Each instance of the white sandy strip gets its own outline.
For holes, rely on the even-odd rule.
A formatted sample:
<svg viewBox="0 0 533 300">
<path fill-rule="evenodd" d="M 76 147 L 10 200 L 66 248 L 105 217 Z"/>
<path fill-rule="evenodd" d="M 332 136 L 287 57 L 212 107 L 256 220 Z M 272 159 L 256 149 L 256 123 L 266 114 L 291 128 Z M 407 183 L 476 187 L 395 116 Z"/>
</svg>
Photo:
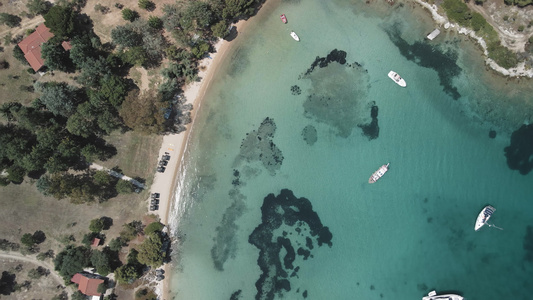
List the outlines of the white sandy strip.
<svg viewBox="0 0 533 300">
<path fill-rule="evenodd" d="M 483 38 L 477 36 L 473 30 L 468 28 L 462 27 L 454 23 L 450 23 L 446 17 L 439 14 L 438 9 L 436 5 L 431 5 L 421 0 L 413 0 L 422 6 L 428 9 L 431 13 L 433 18 L 438 25 L 443 25 L 445 29 L 455 29 L 458 33 L 469 36 L 478 42 L 482 48 L 485 56 L 485 61 L 491 68 L 500 73 L 507 76 L 514 77 L 518 77 L 523 76 L 533 78 L 533 69 L 527 69 L 525 66 L 525 62 L 519 63 L 517 67 L 509 69 L 506 69 L 500 66 L 493 60 L 488 57 L 487 45 Z"/>
<path fill-rule="evenodd" d="M 164 173 L 156 173 L 151 189 L 152 193 L 160 193 L 159 209 L 155 212 L 160 218 L 161 223 L 168 225 L 170 210 L 172 207 L 172 202 L 176 187 L 177 178 L 184 151 L 187 144 L 192 124 L 189 124 L 184 132 L 177 134 L 173 134 L 164 136 L 158 159 L 166 152 L 170 153 L 171 158 Z M 184 89 L 184 95 L 187 103 L 193 103 L 192 119 L 194 124 L 195 116 L 199 108 L 206 91 L 220 62 L 224 59 L 226 52 L 231 44 L 221 39 L 215 46 L 215 52 L 200 62 L 200 70 L 199 75 L 201 81 L 190 84 Z M 168 299 L 168 287 L 170 275 L 168 265 L 165 265 L 165 280 L 156 282 L 155 292 L 158 294 L 158 299 Z M 239 33 L 242 32 L 246 26 L 247 21 L 240 21 L 235 25 Z M 175 199 L 174 208 L 179 207 L 179 199 Z M 147 204 L 149 207 L 149 200 Z"/>
</svg>

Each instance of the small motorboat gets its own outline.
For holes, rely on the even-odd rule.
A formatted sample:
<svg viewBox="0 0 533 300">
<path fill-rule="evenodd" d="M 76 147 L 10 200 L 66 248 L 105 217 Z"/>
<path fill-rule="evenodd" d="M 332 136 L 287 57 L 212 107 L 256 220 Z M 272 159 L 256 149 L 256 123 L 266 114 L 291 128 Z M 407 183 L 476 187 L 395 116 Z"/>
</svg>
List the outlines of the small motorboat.
<svg viewBox="0 0 533 300">
<path fill-rule="evenodd" d="M 424 297 L 423 296 L 422 300 L 464 300 L 464 298 L 462 296 L 454 294 L 452 294 L 438 295 L 435 290 L 434 290 L 427 294 L 429 295 Z"/>
<path fill-rule="evenodd" d="M 301 41 L 300 40 L 297 34 L 296 34 L 293 30 L 290 34 L 293 39 L 297 41 Z"/>
<path fill-rule="evenodd" d="M 285 15 L 286 14 L 282 14 L 280 17 L 282 21 L 282 22 L 286 24 L 287 23 L 287 19 Z"/>
</svg>

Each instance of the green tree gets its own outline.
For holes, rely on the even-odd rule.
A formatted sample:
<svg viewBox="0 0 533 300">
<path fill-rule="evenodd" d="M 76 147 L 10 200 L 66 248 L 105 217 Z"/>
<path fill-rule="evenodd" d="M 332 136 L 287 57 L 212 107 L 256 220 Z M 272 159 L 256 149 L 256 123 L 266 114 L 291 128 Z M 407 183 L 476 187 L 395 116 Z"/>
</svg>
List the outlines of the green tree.
<svg viewBox="0 0 533 300">
<path fill-rule="evenodd" d="M 129 223 L 123 225 L 123 229 L 120 233 L 120 237 L 122 241 L 127 242 L 128 242 L 136 238 L 137 238 L 137 236 L 142 230 L 143 229 L 142 222 L 136 220 Z"/>
<path fill-rule="evenodd" d="M 55 269 L 66 281 L 70 281 L 73 275 L 83 270 L 83 268 L 89 265 L 90 250 L 83 246 L 74 247 L 73 245 L 68 245 L 64 250 L 57 254 L 56 258 L 54 259 Z"/>
<path fill-rule="evenodd" d="M 52 6 L 52 5 L 49 1 L 43 0 L 30 0 L 26 3 L 26 7 L 31 15 L 43 15 L 47 13 L 48 11 Z"/>
<path fill-rule="evenodd" d="M 145 235 L 147 235 L 149 236 L 153 234 L 159 234 L 164 227 L 165 226 L 161 223 L 156 221 L 157 222 L 153 222 L 146 226 L 144 230 Z"/>
<path fill-rule="evenodd" d="M 97 58 L 88 57 L 82 65 L 81 70 L 81 74 L 77 77 L 77 82 L 83 85 L 95 88 L 99 86 L 101 78 L 112 74 L 111 69 L 107 61 L 104 57 L 101 56 Z"/>
<path fill-rule="evenodd" d="M 21 243 L 27 247 L 30 248 L 34 246 L 35 245 L 35 241 L 32 234 L 28 233 L 25 233 L 21 238 Z"/>
<path fill-rule="evenodd" d="M 135 265 L 129 263 L 127 264 L 122 266 L 116 269 L 114 273 L 116 279 L 119 283 L 128 284 L 132 283 L 142 275 L 142 274 L 139 267 Z"/>
<path fill-rule="evenodd" d="M 121 57 L 124 62 L 132 65 L 141 66 L 145 64 L 148 60 L 148 57 L 146 52 L 144 48 L 140 46 L 135 46 L 137 47 L 133 47 L 122 53 Z"/>
<path fill-rule="evenodd" d="M 142 35 L 134 30 L 129 26 L 117 26 L 111 30 L 111 37 L 114 44 L 124 47 L 133 47 L 138 45 L 142 43 Z"/>
<path fill-rule="evenodd" d="M 213 14 L 210 7 L 208 3 L 200 1 L 190 1 L 187 6 L 182 18 L 181 23 L 183 27 L 187 30 L 192 30 L 197 27 L 204 29 L 209 27 L 212 23 L 214 19 Z"/>
<path fill-rule="evenodd" d="M 65 51 L 61 45 L 55 44 L 50 41 L 41 44 L 41 55 L 47 67 L 52 70 L 56 70 L 60 71 L 67 72 L 72 68 L 72 64 L 70 60 L 68 52 Z"/>
<path fill-rule="evenodd" d="M 0 13 L 0 23 L 6 25 L 11 28 L 19 26 L 21 21 L 21 18 L 15 15 L 10 14 L 6 13 Z"/>
<path fill-rule="evenodd" d="M 149 0 L 139 0 L 138 3 L 139 8 L 144 9 L 150 11 L 154 10 L 155 8 L 155 3 Z"/>
<path fill-rule="evenodd" d="M 40 98 L 40 102 L 45 105 L 47 109 L 51 112 L 56 115 L 60 115 L 68 117 L 74 113 L 76 109 L 76 107 L 80 101 L 77 88 L 69 85 L 63 82 L 60 83 L 56 82 L 46 82 L 48 83 L 38 84 L 37 87 L 42 93 Z"/>
<path fill-rule="evenodd" d="M 112 239 L 109 243 L 109 247 L 111 251 L 117 251 L 117 252 L 121 250 L 121 248 L 127 245 L 119 236 L 118 238 L 114 239 Z"/>
<path fill-rule="evenodd" d="M 210 27 L 213 33 L 213 35 L 222 39 L 226 37 L 228 34 L 228 26 L 225 21 L 222 20 Z"/>
<path fill-rule="evenodd" d="M 154 16 L 150 16 L 148 20 L 148 25 L 152 28 L 158 30 L 162 29 L 163 27 L 163 21 L 158 17 Z"/>
<path fill-rule="evenodd" d="M 25 66 L 29 66 L 29 64 L 25 57 L 23 51 L 19 48 L 21 47 L 15 46 L 13 49 L 13 56 L 20 62 Z"/>
<path fill-rule="evenodd" d="M 102 294 L 106 294 L 105 293 L 107 289 L 107 285 L 104 283 L 106 282 L 99 284 L 97 288 L 97 292 Z"/>
<path fill-rule="evenodd" d="M 71 7 L 65 6 L 55 5 L 50 8 L 48 12 L 44 16 L 45 24 L 56 37 L 61 40 L 73 36 L 74 31 L 75 27 L 74 25 L 75 23 L 76 13 Z"/>
<path fill-rule="evenodd" d="M 82 293 L 78 290 L 72 294 L 71 299 L 74 300 L 87 300 L 87 296 Z"/>
<path fill-rule="evenodd" d="M 106 275 L 114 271 L 113 264 L 113 259 L 112 254 L 108 251 L 103 251 L 93 250 L 91 256 L 91 263 L 96 269 L 98 274 L 105 276 Z"/>
<path fill-rule="evenodd" d="M 100 82 L 100 88 L 98 91 L 101 95 L 103 97 L 112 105 L 118 108 L 123 102 L 128 90 L 128 86 L 125 80 L 121 77 L 112 74 L 108 74 L 101 77 Z"/>
<path fill-rule="evenodd" d="M 8 180 L 13 183 L 19 184 L 23 182 L 25 174 L 26 174 L 25 169 L 17 165 L 13 165 L 6 169 L 6 170 L 8 174 L 7 177 Z"/>
<path fill-rule="evenodd" d="M 143 243 L 138 247 L 138 261 L 143 264 L 156 268 L 162 265 L 166 255 L 162 250 L 163 241 L 161 235 L 157 233 L 152 234 L 147 236 Z"/>
<path fill-rule="evenodd" d="M 91 230 L 93 232 L 97 233 L 101 232 L 104 228 L 105 224 L 103 219 L 102 218 L 98 218 L 90 221 L 89 230 Z"/>
<path fill-rule="evenodd" d="M 40 266 L 36 267 L 38 268 L 32 269 L 28 272 L 28 276 L 32 279 L 38 279 L 42 277 L 42 276 L 46 276 L 49 275 L 50 271 L 47 269 Z"/>
<path fill-rule="evenodd" d="M 246 17 L 250 16 L 255 12 L 253 7 L 255 0 L 225 0 L 225 4 L 222 13 L 222 17 L 226 20 L 233 20 L 237 19 L 241 17 Z"/>
<path fill-rule="evenodd" d="M 132 22 L 139 18 L 139 14 L 135 11 L 128 8 L 126 8 L 122 10 L 122 15 L 123 19 L 128 21 Z"/>
<path fill-rule="evenodd" d="M 118 181 L 115 187 L 117 192 L 120 194 L 127 194 L 132 193 L 135 189 L 135 187 L 131 181 L 125 180 L 118 180 Z"/>
<path fill-rule="evenodd" d="M 201 41 L 191 49 L 191 53 L 198 59 L 202 58 L 209 50 L 210 49 L 210 45 L 207 42 Z"/>
</svg>

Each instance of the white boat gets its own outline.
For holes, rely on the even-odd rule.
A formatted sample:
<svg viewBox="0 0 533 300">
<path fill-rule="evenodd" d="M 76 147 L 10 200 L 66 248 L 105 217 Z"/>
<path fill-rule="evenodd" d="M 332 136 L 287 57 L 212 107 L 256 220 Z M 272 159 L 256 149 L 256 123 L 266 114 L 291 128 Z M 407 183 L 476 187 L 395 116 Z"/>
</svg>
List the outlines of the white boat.
<svg viewBox="0 0 533 300">
<path fill-rule="evenodd" d="M 400 86 L 402 87 L 406 87 L 406 83 L 404 79 L 399 75 L 395 72 L 391 70 L 388 74 L 389 79 L 390 78 Z"/>
<path fill-rule="evenodd" d="M 489 226 L 493 226 L 487 223 L 493 213 L 495 212 L 495 208 L 489 205 L 485 207 L 484 207 L 477 217 L 475 224 L 475 231 L 477 231 L 486 224 L 488 224 Z"/>
<path fill-rule="evenodd" d="M 462 300 L 465 299 L 461 296 L 454 294 L 437 295 L 436 291 L 435 290 L 428 293 L 428 296 L 423 297 L 422 300 Z"/>
<path fill-rule="evenodd" d="M 374 183 L 378 180 L 388 171 L 389 163 L 385 164 L 387 165 L 382 165 L 378 170 L 373 173 L 369 179 L 368 183 Z"/>
<path fill-rule="evenodd" d="M 290 34 L 293 39 L 297 41 L 301 41 L 300 40 L 297 34 L 296 34 L 293 30 Z"/>
</svg>

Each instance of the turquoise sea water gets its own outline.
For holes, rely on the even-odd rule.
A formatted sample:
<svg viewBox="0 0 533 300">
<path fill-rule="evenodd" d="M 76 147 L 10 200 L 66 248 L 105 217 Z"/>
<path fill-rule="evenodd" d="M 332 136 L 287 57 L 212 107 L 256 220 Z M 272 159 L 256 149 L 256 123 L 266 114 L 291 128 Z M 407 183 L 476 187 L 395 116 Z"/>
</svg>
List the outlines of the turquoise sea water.
<svg viewBox="0 0 533 300">
<path fill-rule="evenodd" d="M 503 149 L 509 145 L 511 133 L 530 120 L 533 109 L 530 82 L 509 81 L 486 70 L 477 47 L 459 36 L 446 32 L 430 43 L 422 38 L 434 28 L 427 13 L 412 3 L 390 6 L 384 2 L 305 0 L 268 4 L 238 39 L 207 94 L 195 122 L 183 164 L 183 174 L 176 193 L 180 200 L 172 212 L 180 219 L 172 224 L 179 242 L 175 245 L 171 292 L 174 299 L 418 299 L 431 290 L 456 291 L 469 299 L 529 299 L 533 288 L 533 262 L 527 260 L 527 226 L 533 226 L 532 174 L 524 175 L 508 167 Z M 475 216 L 488 203 L 497 209 L 491 221 L 505 230 L 486 228 L 474 233 Z M 367 184 L 368 177 L 383 164 L 390 162 L 390 171 L 375 184 Z M 406 79 L 408 88 L 400 88 L 386 76 L 392 68 Z M 293 29 L 302 39 L 298 44 L 289 35 Z M 285 12 L 289 22 L 284 25 L 278 17 Z M 496 132 L 496 138 L 488 138 L 491 130 Z"/>
</svg>

